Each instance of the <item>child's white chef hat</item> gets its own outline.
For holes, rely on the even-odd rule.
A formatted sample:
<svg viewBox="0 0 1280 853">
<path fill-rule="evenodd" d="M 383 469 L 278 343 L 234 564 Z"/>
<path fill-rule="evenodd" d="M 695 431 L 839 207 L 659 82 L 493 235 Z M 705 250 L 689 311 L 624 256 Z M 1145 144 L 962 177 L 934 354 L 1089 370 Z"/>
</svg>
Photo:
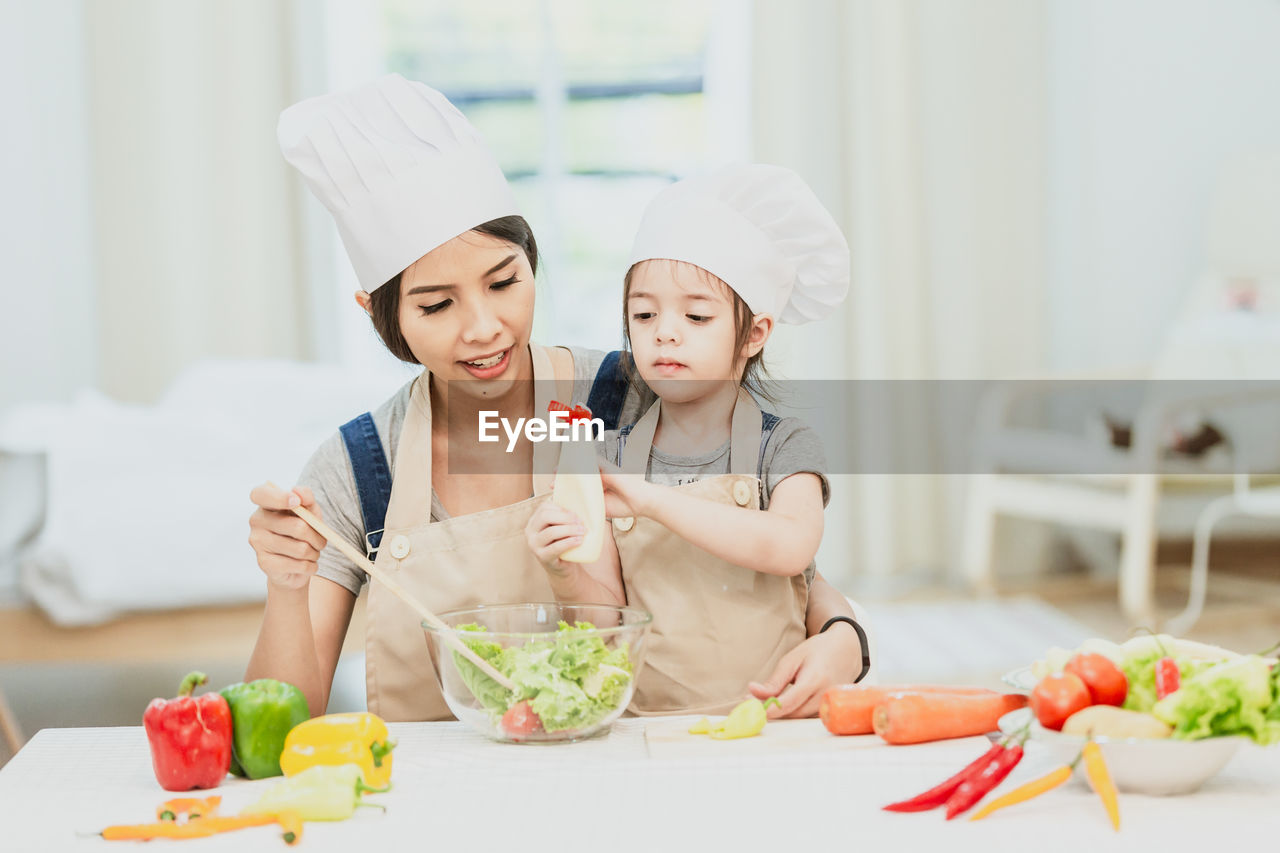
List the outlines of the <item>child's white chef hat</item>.
<svg viewBox="0 0 1280 853">
<path fill-rule="evenodd" d="M 838 225 L 804 181 L 794 171 L 778 166 L 754 164 L 725 167 L 704 175 L 682 180 L 664 189 L 651 201 L 644 214 L 633 245 L 630 266 L 648 259 L 671 259 L 695 264 L 722 279 L 743 298 L 753 313 L 770 313 L 780 322 L 799 324 L 826 317 L 845 297 L 849 288 L 850 264 L 848 245 Z"/>
<path fill-rule="evenodd" d="M 393 73 L 353 89 L 308 99 L 284 109 L 278 124 L 278 139 L 286 160 L 300 172 L 311 191 L 331 211 L 362 289 L 373 291 L 433 249 L 484 222 L 519 212 L 510 188 L 498 164 L 471 123 L 438 91 Z"/>
</svg>

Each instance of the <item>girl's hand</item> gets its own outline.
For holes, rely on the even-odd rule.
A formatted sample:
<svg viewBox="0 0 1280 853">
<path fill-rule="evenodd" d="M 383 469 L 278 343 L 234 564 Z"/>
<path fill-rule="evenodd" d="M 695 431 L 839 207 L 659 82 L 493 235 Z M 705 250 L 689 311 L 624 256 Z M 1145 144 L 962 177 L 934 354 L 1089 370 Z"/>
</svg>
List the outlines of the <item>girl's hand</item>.
<svg viewBox="0 0 1280 853">
<path fill-rule="evenodd" d="M 253 488 L 249 499 L 259 507 L 250 517 L 249 543 L 255 552 L 259 567 L 267 576 L 269 586 L 292 590 L 305 589 L 316 572 L 318 558 L 326 543 L 325 539 L 292 511 L 291 507 L 304 506 L 319 517 L 321 513 L 310 489 L 298 488 L 288 491 L 264 484 Z"/>
<path fill-rule="evenodd" d="M 579 567 L 559 559 L 561 554 L 581 544 L 586 532 L 585 527 L 576 514 L 550 500 L 546 500 L 538 508 L 527 523 L 525 533 L 530 548 L 549 573 L 563 577 Z"/>
<path fill-rule="evenodd" d="M 858 636 L 851 626 L 838 622 L 826 631 L 808 638 L 784 655 L 770 677 L 763 683 L 751 682 L 748 687 L 752 695 L 761 699 L 776 695 L 780 704 L 769 709 L 769 717 L 811 717 L 816 715 L 823 695 L 830 687 L 851 682 L 860 667 L 862 651 Z"/>
<path fill-rule="evenodd" d="M 649 508 L 655 496 L 655 490 L 663 487 L 648 482 L 642 475 L 622 473 L 619 469 L 602 463 L 600 470 L 604 491 L 606 517 L 613 518 L 650 515 Z"/>
</svg>

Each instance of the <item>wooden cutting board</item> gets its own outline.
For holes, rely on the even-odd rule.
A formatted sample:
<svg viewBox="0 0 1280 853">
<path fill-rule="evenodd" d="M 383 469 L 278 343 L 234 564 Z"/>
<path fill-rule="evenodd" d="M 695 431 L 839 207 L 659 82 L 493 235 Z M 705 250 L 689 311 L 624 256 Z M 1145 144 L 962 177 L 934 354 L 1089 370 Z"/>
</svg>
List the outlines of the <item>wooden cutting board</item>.
<svg viewBox="0 0 1280 853">
<path fill-rule="evenodd" d="M 782 720 L 768 722 L 763 732 L 755 737 L 730 740 L 714 740 L 705 735 L 691 735 L 687 730 L 699 717 L 682 716 L 655 719 L 645 724 L 645 738 L 649 756 L 654 759 L 673 758 L 683 759 L 730 755 L 740 757 L 744 755 L 815 752 L 825 752 L 887 748 L 886 743 L 876 735 L 834 736 L 826 730 L 820 719 Z M 981 746 L 988 743 L 985 737 L 974 739 Z M 959 744 L 959 739 L 948 743 Z"/>
</svg>

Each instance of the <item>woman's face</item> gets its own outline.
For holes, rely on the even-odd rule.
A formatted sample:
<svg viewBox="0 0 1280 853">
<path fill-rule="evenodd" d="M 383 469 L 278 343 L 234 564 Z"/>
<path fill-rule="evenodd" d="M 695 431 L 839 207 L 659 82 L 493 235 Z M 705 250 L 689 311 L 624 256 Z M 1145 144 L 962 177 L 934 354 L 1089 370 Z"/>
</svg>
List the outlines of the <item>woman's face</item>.
<svg viewBox="0 0 1280 853">
<path fill-rule="evenodd" d="M 490 399 L 503 396 L 519 380 L 533 377 L 527 346 L 531 335 L 535 297 L 534 275 L 524 250 L 500 239 L 473 231 L 455 237 L 410 265 L 400 278 L 399 327 L 414 356 L 437 378 L 445 381 L 466 380 L 450 388 L 476 398 Z"/>
</svg>

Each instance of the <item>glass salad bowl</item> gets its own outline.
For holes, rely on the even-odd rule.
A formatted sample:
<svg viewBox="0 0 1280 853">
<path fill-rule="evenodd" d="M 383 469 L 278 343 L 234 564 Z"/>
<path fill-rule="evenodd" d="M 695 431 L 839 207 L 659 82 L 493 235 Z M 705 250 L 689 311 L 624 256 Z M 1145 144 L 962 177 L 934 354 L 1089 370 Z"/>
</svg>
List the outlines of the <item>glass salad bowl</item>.
<svg viewBox="0 0 1280 853">
<path fill-rule="evenodd" d="M 645 643 L 653 617 L 649 613 L 633 608 L 604 605 L 546 603 L 525 603 L 481 606 L 438 613 L 448 631 L 423 622 L 429 649 L 446 703 L 457 718 L 493 740 L 518 743 L 563 743 L 585 739 L 608 729 L 629 705 L 644 659 Z M 459 639 L 514 684 L 514 690 L 508 690 L 453 648 L 446 635 Z"/>
<path fill-rule="evenodd" d="M 1093 738 L 1098 744 L 1118 791 L 1160 796 L 1192 793 L 1220 771 L 1249 739 L 1242 736 L 1223 736 L 1192 740 L 1164 738 L 1112 738 L 1097 736 Z M 1086 741 L 1085 736 L 1065 734 L 1045 728 L 1036 721 L 1029 707 L 1011 712 L 1000 719 L 999 728 L 1004 734 L 1013 734 L 1029 724 L 1030 739 L 1044 746 L 1056 763 L 1069 764 L 1078 756 Z M 1074 775 L 1077 780 L 1085 780 L 1083 762 L 1079 762 Z"/>
</svg>

